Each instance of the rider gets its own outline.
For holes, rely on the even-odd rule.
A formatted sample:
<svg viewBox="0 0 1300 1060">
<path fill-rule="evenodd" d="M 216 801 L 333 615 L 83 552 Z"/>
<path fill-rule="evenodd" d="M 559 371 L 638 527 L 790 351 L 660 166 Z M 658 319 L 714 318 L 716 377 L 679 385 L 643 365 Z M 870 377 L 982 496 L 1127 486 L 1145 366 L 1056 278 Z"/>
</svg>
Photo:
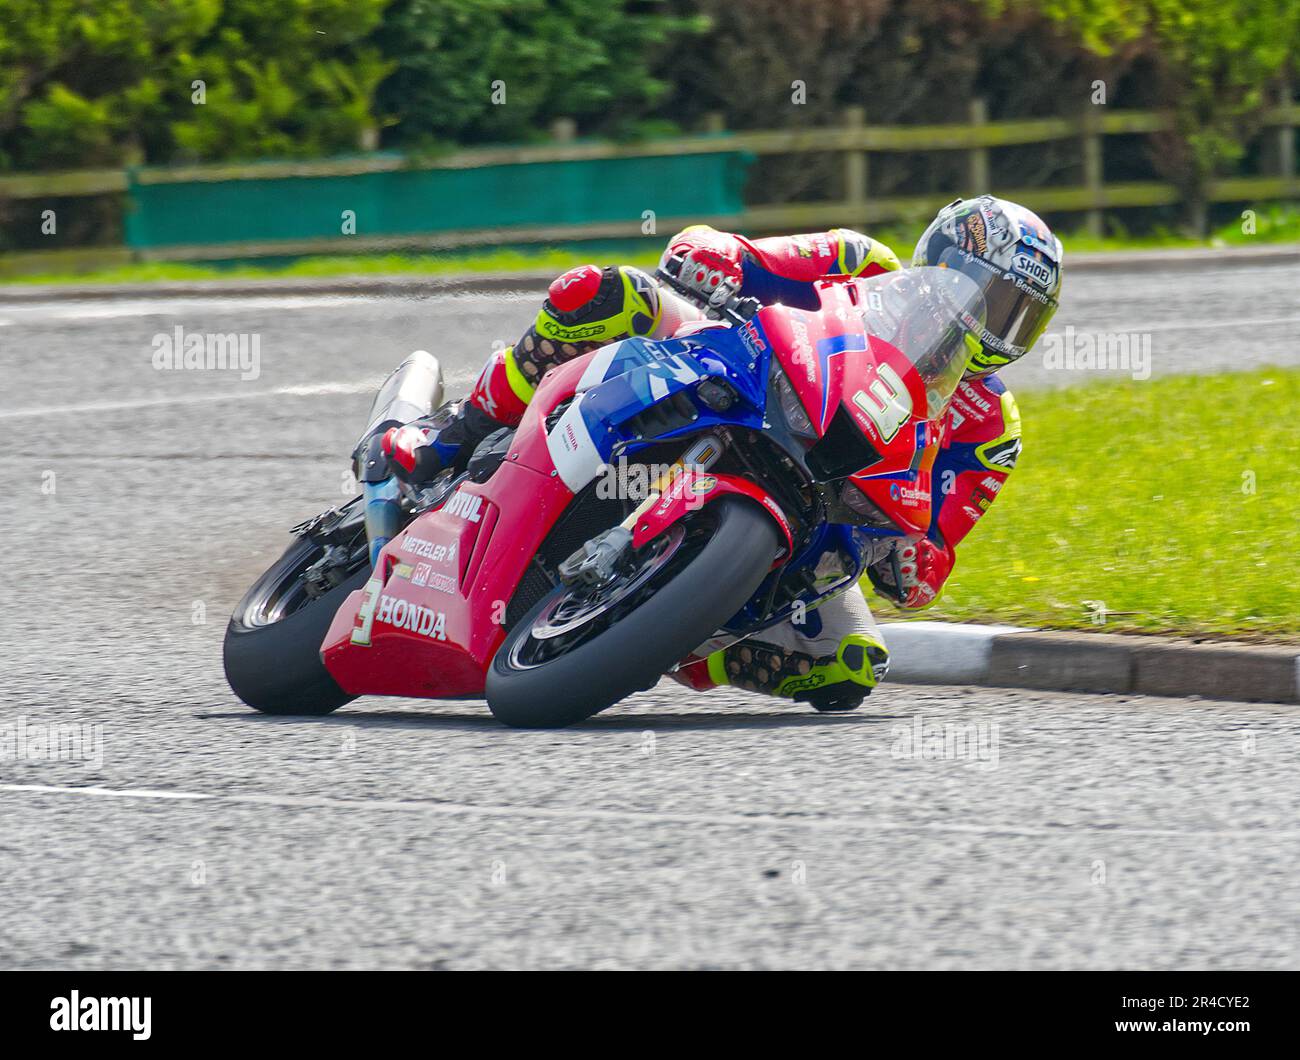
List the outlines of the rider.
<svg viewBox="0 0 1300 1060">
<path fill-rule="evenodd" d="M 1019 412 L 996 370 L 1022 357 L 1040 336 L 1055 310 L 1061 283 L 1062 244 L 1036 215 L 1015 203 L 988 196 L 954 202 L 942 209 L 916 244 L 911 265 L 956 268 L 975 280 L 984 294 L 988 316 L 949 408 L 944 439 L 932 470 L 934 514 L 928 535 L 898 551 L 901 586 L 895 584 L 892 563 L 884 559 L 867 570 L 867 579 L 880 595 L 907 610 L 922 609 L 936 600 L 955 562 L 954 550 L 994 501 L 1021 451 Z M 382 446 L 396 475 L 408 481 L 424 481 L 448 465 L 463 467 L 478 442 L 501 427 L 517 425 L 542 376 L 553 366 L 627 336 L 669 337 L 696 312 L 649 274 L 632 267 L 582 265 L 555 279 L 535 320 L 518 342 L 491 355 L 468 398 L 454 411 L 388 431 Z M 800 624 L 789 622 L 713 652 L 707 644 L 674 676 L 698 690 L 729 683 L 753 691 L 805 700 L 824 711 L 855 707 L 885 674 L 889 654 L 859 587 L 808 610 Z M 884 244 L 848 229 L 754 240 L 699 225 L 682 230 L 668 243 L 662 261 L 681 256 L 680 280 L 717 304 L 735 294 L 816 310 L 813 282 L 830 275 L 872 276 L 901 267 L 896 254 Z"/>
</svg>

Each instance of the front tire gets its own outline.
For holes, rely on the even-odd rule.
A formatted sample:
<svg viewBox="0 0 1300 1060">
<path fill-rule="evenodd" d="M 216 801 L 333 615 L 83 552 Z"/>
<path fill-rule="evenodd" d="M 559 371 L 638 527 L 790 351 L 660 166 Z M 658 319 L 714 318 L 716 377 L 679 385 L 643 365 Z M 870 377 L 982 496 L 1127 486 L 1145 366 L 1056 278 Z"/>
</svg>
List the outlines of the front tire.
<svg viewBox="0 0 1300 1060">
<path fill-rule="evenodd" d="M 342 690 L 321 662 L 320 647 L 339 607 L 351 592 L 362 587 L 370 575 L 369 563 L 362 564 L 337 585 L 281 616 L 269 604 L 287 591 L 301 571 L 322 553 L 320 547 L 306 538 L 291 544 L 282 557 L 252 586 L 235 611 L 228 626 L 223 647 L 224 670 L 231 689 L 246 705 L 266 714 L 317 716 L 327 714 L 355 698 Z"/>
<path fill-rule="evenodd" d="M 528 664 L 523 663 L 535 625 L 568 589 L 563 585 L 544 597 L 510 632 L 495 656 L 486 678 L 486 696 L 491 713 L 506 725 L 523 728 L 561 727 L 584 720 L 634 692 L 651 687 L 672 666 L 714 634 L 753 595 L 769 571 L 781 545 L 772 519 L 751 501 L 726 496 L 685 518 L 690 522 L 701 518 L 714 523 L 711 537 L 701 545 L 690 545 L 682 561 L 665 568 L 663 580 L 653 584 L 653 591 L 625 613 L 613 617 L 608 626 L 555 657 Z"/>
</svg>

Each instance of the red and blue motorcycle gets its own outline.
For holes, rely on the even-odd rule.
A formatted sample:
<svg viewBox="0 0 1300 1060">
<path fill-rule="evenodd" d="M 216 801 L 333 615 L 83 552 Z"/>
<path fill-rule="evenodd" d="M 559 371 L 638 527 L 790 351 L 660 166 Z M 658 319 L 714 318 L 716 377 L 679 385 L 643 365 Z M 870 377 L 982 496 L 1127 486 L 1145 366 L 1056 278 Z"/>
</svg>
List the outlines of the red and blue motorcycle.
<svg viewBox="0 0 1300 1060">
<path fill-rule="evenodd" d="M 546 374 L 517 428 L 486 439 L 464 473 L 447 472 L 419 489 L 389 480 L 396 523 L 372 566 L 362 498 L 295 527 L 296 540 L 247 593 L 230 620 L 224 652 L 227 679 L 242 701 L 268 714 L 324 714 L 361 695 L 485 699 L 495 717 L 513 727 L 561 726 L 580 721 L 655 683 L 705 641 L 744 639 L 854 585 L 869 564 L 893 561 L 901 545 L 926 533 L 931 521 L 931 474 L 946 410 L 985 312 L 977 285 L 958 272 L 932 266 L 863 279 L 831 278 L 816 283 L 818 310 L 733 299 L 668 340 L 628 338 L 572 360 Z M 414 420 L 441 402 L 437 360 L 421 352 L 404 363 L 377 397 L 371 423 Z M 687 297 L 671 266 L 661 272 L 663 282 Z"/>
</svg>

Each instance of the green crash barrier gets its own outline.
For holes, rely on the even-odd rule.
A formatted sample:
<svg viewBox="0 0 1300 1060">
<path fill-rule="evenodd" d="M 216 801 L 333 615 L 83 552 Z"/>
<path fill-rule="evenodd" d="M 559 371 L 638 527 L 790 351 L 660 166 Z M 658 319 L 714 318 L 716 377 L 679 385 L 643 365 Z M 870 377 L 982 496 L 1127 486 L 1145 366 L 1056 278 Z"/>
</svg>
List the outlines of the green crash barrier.
<svg viewBox="0 0 1300 1060">
<path fill-rule="evenodd" d="M 346 235 L 381 236 L 525 225 L 640 221 L 647 210 L 660 217 L 713 216 L 742 213 L 742 188 L 752 156 L 739 152 L 530 163 L 461 169 L 402 170 L 351 175 L 180 182 L 140 183 L 132 173 L 125 228 L 127 245 L 133 248 L 335 238 Z M 346 230 L 347 210 L 355 217 L 355 232 Z"/>
</svg>

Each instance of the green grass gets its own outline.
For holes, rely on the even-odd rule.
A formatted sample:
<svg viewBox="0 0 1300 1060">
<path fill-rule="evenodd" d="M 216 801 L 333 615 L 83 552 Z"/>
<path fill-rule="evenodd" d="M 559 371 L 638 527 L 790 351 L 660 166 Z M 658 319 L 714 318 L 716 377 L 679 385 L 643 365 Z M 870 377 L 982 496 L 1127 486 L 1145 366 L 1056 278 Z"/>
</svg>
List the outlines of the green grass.
<svg viewBox="0 0 1300 1060">
<path fill-rule="evenodd" d="M 547 248 L 534 251 L 499 249 L 466 254 L 325 256 L 302 258 L 286 263 L 195 264 L 164 262 L 135 264 L 78 272 L 28 274 L 3 277 L 0 282 L 30 284 L 59 283 L 134 283 L 226 279 L 253 279 L 371 275 L 456 275 L 540 269 L 553 269 L 557 274 L 587 259 L 576 248 Z M 652 267 L 658 260 L 657 252 L 629 256 L 619 255 L 617 261 Z"/>
<path fill-rule="evenodd" d="M 289 260 L 217 264 L 149 263 L 71 272 L 0 276 L 3 283 L 141 283 L 167 281 L 293 277 L 332 277 L 354 275 L 449 275 L 543 269 L 559 272 L 584 261 L 612 261 L 651 268 L 657 263 L 662 244 L 654 239 L 633 242 L 623 241 L 601 245 L 544 247 L 533 250 L 504 248 L 421 255 L 320 256 Z M 1300 207 L 1286 204 L 1262 207 L 1257 213 L 1255 233 L 1247 235 L 1237 220 L 1216 231 L 1208 241 L 1196 241 L 1166 229 L 1136 236 L 1120 231 L 1100 238 L 1077 232 L 1062 234 L 1067 251 L 1110 251 L 1153 248 L 1186 248 L 1300 241 Z M 872 230 L 872 235 L 888 244 L 906 260 L 923 227 Z"/>
<path fill-rule="evenodd" d="M 917 617 L 1014 623 L 1053 627 L 1244 636 L 1300 635 L 1300 469 L 1295 462 L 1300 451 L 1300 370 L 1269 371 L 1103 384 L 1018 395 L 1024 426 L 1025 450 L 996 503 L 958 551 L 958 564 L 939 603 Z M 1100 601 L 1110 613 L 1103 627 L 1095 624 L 1084 601 Z"/>
</svg>

